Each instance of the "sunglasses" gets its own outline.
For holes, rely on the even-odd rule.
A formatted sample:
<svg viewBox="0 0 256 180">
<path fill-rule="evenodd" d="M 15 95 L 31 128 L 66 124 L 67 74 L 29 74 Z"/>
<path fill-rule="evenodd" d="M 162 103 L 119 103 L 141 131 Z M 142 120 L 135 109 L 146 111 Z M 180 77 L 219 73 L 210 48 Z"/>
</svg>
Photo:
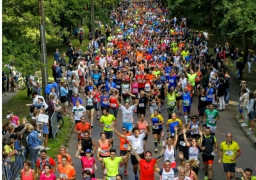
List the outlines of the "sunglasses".
<svg viewBox="0 0 256 180">
<path fill-rule="evenodd" d="M 126 129 L 122 129 L 122 131 L 126 131 Z"/>
</svg>

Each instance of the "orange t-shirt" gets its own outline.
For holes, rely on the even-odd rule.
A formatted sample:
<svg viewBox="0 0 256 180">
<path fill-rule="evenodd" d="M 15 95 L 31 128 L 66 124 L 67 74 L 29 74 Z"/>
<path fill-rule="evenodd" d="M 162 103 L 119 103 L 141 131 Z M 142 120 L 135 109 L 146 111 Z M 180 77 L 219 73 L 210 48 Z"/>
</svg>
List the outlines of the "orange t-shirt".
<svg viewBox="0 0 256 180">
<path fill-rule="evenodd" d="M 82 133 L 86 131 L 89 131 L 91 128 L 91 126 L 89 122 L 85 122 L 85 124 L 82 123 L 82 122 L 78 122 L 80 123 L 77 123 L 74 129 L 78 131 L 82 131 L 80 132 Z M 78 134 L 78 138 L 81 139 L 84 137 L 80 134 Z"/>
<path fill-rule="evenodd" d="M 190 96 L 193 97 L 192 88 L 194 87 L 187 85 L 188 91 L 190 91 Z"/>
<path fill-rule="evenodd" d="M 148 74 L 147 73 L 146 78 L 148 78 L 149 81 L 151 85 L 152 85 L 154 77 L 156 77 L 152 74 Z"/>
<path fill-rule="evenodd" d="M 141 52 L 142 53 L 138 52 L 136 54 L 136 58 L 137 62 L 141 62 L 143 58 L 143 53 Z"/>
<path fill-rule="evenodd" d="M 58 170 L 60 174 L 64 174 L 67 175 L 67 178 L 71 178 L 75 176 L 76 174 L 74 167 L 72 165 L 66 164 L 64 168 L 61 163 L 58 167 Z M 63 180 L 63 178 L 60 179 Z"/>
<path fill-rule="evenodd" d="M 128 140 L 123 138 L 119 136 L 120 144 L 120 150 L 122 150 L 126 151 L 128 146 L 129 142 Z M 126 133 L 125 136 L 130 136 L 131 135 L 130 131 L 129 133 Z"/>
<path fill-rule="evenodd" d="M 183 48 L 185 45 L 184 43 L 179 43 L 179 47 Z"/>
<path fill-rule="evenodd" d="M 63 154 L 65 155 L 58 154 L 57 157 L 58 165 L 62 164 L 61 163 L 61 160 L 62 156 L 65 156 L 63 155 L 67 156 L 68 160 L 68 163 L 71 164 L 72 160 L 71 156 L 68 154 Z"/>
</svg>

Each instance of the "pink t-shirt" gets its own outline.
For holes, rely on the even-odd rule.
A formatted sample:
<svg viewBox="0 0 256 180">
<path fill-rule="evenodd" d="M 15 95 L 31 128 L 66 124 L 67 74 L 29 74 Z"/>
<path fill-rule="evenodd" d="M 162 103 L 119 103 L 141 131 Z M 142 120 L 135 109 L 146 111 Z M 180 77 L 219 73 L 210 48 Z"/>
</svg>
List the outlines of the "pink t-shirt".
<svg viewBox="0 0 256 180">
<path fill-rule="evenodd" d="M 18 116 L 12 116 L 14 117 L 10 117 L 10 121 L 12 125 L 13 124 L 17 126 L 18 126 L 18 122 L 19 120 Z"/>
<path fill-rule="evenodd" d="M 85 156 L 82 156 L 81 160 L 83 164 L 83 170 L 90 170 L 92 174 L 94 174 L 94 170 L 93 165 L 95 164 L 95 160 L 92 156 L 90 160 Z"/>
<path fill-rule="evenodd" d="M 52 173 L 51 172 L 50 177 L 46 177 L 45 174 L 43 174 L 40 176 L 40 180 L 56 180 L 56 176 Z"/>
</svg>

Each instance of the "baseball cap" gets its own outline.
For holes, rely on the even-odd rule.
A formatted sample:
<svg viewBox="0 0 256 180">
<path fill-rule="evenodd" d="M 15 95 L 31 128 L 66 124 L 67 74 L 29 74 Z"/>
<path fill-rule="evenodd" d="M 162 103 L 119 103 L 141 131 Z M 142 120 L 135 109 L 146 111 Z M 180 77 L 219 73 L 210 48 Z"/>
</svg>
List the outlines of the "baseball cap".
<svg viewBox="0 0 256 180">
<path fill-rule="evenodd" d="M 6 117 L 6 118 L 10 118 L 10 116 L 14 113 L 12 112 L 8 112 L 7 116 Z"/>
<path fill-rule="evenodd" d="M 86 149 L 85 153 L 92 153 L 92 150 L 90 149 Z"/>
</svg>

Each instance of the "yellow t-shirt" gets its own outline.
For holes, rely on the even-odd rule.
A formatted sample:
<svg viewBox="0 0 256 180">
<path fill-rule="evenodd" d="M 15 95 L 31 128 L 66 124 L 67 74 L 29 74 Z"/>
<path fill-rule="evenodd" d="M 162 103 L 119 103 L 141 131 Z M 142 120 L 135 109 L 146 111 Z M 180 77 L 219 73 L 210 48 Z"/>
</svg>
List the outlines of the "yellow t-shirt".
<svg viewBox="0 0 256 180">
<path fill-rule="evenodd" d="M 220 145 L 220 149 L 222 152 L 222 158 L 223 163 L 236 163 L 236 160 L 232 161 L 231 159 L 235 157 L 236 157 L 237 151 L 241 149 L 240 148 L 238 144 L 239 143 L 237 143 L 234 141 L 232 141 L 232 142 L 229 146 L 226 141 L 222 142 Z"/>
<path fill-rule="evenodd" d="M 174 55 L 178 50 L 179 48 L 177 46 L 175 47 L 172 48 Z"/>
<path fill-rule="evenodd" d="M 13 151 L 12 147 L 8 145 L 5 145 L 4 147 L 5 153 L 9 154 L 10 153 Z M 11 162 L 14 162 L 15 161 L 15 157 L 13 154 L 10 159 L 11 159 Z"/>
<path fill-rule="evenodd" d="M 114 124 L 113 123 L 116 119 L 112 114 L 108 114 L 108 116 L 102 115 L 100 119 L 101 124 L 102 123 L 104 123 L 105 126 L 104 126 L 103 130 L 106 131 L 112 131 L 112 127 L 110 127 Z"/>
<path fill-rule="evenodd" d="M 176 120 L 170 119 L 167 121 L 167 127 L 170 123 L 175 122 L 177 122 L 175 121 L 179 122 L 179 126 L 181 127 L 182 125 L 182 121 L 178 118 L 174 119 Z"/>
<path fill-rule="evenodd" d="M 185 57 L 189 55 L 189 51 L 187 50 L 188 51 L 183 50 L 181 54 L 184 60 L 185 60 Z"/>
</svg>

